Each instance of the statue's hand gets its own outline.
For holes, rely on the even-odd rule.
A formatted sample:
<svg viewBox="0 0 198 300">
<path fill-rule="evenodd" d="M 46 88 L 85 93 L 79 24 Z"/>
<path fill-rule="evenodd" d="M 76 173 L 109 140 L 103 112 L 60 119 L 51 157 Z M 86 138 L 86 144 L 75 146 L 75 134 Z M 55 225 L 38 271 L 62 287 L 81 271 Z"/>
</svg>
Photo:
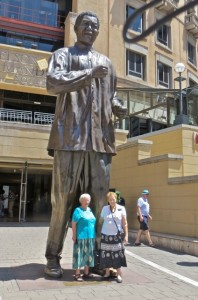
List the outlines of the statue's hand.
<svg viewBox="0 0 198 300">
<path fill-rule="evenodd" d="M 127 110 L 128 112 L 127 108 L 121 105 L 116 105 L 112 107 L 113 114 L 117 116 L 119 118 L 125 118 L 127 115 Z"/>
<path fill-rule="evenodd" d="M 107 67 L 102 65 L 98 65 L 98 66 L 93 67 L 92 72 L 92 77 L 95 78 L 101 78 L 105 77 L 108 73 L 108 69 Z"/>
<path fill-rule="evenodd" d="M 123 101 L 117 98 L 117 96 L 115 95 L 112 101 L 112 110 L 113 114 L 119 118 L 125 118 L 127 115 L 128 111 L 127 106 L 126 108 L 123 104 Z"/>
</svg>

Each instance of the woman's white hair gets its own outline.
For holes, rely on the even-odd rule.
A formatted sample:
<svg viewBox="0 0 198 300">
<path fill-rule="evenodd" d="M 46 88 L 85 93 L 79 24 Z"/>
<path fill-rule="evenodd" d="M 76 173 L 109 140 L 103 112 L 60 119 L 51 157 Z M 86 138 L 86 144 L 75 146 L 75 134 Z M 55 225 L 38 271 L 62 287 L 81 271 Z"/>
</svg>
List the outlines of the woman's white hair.
<svg viewBox="0 0 198 300">
<path fill-rule="evenodd" d="M 89 194 L 85 193 L 86 194 L 82 194 L 79 199 L 80 204 L 81 203 L 83 199 L 89 199 L 87 200 L 91 201 L 91 196 Z"/>
</svg>

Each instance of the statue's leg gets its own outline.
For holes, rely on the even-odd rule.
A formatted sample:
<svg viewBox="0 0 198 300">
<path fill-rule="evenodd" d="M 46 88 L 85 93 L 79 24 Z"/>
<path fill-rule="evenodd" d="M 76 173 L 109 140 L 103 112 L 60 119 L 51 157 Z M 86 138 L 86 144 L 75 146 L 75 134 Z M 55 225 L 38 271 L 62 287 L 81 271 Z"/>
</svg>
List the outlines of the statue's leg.
<svg viewBox="0 0 198 300">
<path fill-rule="evenodd" d="M 76 194 L 80 175 L 80 170 L 82 170 L 83 160 L 80 153 L 69 152 L 63 151 L 55 151 L 54 160 L 53 176 L 52 185 L 52 212 L 48 236 L 46 251 L 47 265 L 44 270 L 46 274 L 52 277 L 58 277 L 62 276 L 62 270 L 60 266 L 60 260 L 63 246 L 71 215 L 72 209 L 76 200 L 77 196 Z"/>
<path fill-rule="evenodd" d="M 101 229 L 102 225 L 100 221 L 100 214 L 103 206 L 107 204 L 106 201 L 106 195 L 109 190 L 110 170 L 112 155 L 100 153 L 93 152 L 89 152 L 86 156 L 84 169 L 85 175 L 84 174 L 85 180 L 85 189 L 91 196 L 91 203 L 90 205 L 95 215 L 97 220 L 96 227 L 96 235 L 97 233 L 96 242 L 96 247 L 100 250 L 100 243 Z M 101 275 L 104 275 L 104 271 L 99 268 L 96 264 L 95 267 L 90 269 L 94 273 Z"/>
<path fill-rule="evenodd" d="M 109 190 L 110 172 L 111 163 L 112 159 L 112 155 L 110 154 L 102 153 L 90 152 L 85 161 L 85 168 L 87 171 L 87 176 L 84 177 L 88 179 L 85 182 L 88 187 L 87 189 L 90 194 L 92 198 L 91 204 L 91 208 L 92 208 L 97 220 L 96 230 L 97 236 L 97 243 L 98 249 L 100 245 L 101 223 L 99 222 L 101 210 L 103 206 L 107 204 L 106 201 L 106 196 Z"/>
</svg>

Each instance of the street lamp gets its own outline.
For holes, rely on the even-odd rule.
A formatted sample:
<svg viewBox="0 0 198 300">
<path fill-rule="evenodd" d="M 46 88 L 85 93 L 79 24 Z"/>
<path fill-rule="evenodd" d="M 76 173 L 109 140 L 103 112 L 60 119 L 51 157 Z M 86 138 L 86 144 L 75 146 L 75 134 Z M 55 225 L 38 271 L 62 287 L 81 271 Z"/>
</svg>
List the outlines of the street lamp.
<svg viewBox="0 0 198 300">
<path fill-rule="evenodd" d="M 180 114 L 176 115 L 174 123 L 175 125 L 182 124 L 189 124 L 188 116 L 184 114 L 183 113 L 183 102 L 182 85 L 182 81 L 186 79 L 187 78 L 182 77 L 181 75 L 185 70 L 185 65 L 182 63 L 177 63 L 175 66 L 175 71 L 180 75 L 176 78 L 174 80 L 179 82 L 179 113 Z"/>
</svg>

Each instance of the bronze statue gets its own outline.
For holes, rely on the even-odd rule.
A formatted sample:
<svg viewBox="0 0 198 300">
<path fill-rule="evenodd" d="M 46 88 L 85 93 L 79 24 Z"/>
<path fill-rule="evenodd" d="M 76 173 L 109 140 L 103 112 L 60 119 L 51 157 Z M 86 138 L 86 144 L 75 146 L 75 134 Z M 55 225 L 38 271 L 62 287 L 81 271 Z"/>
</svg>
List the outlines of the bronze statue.
<svg viewBox="0 0 198 300">
<path fill-rule="evenodd" d="M 111 62 L 107 57 L 95 51 L 92 46 L 99 32 L 99 21 L 97 16 L 91 12 L 84 12 L 77 16 L 74 28 L 77 37 L 77 41 L 73 47 L 65 48 L 60 49 L 54 52 L 50 60 L 47 76 L 47 89 L 49 93 L 57 95 L 55 118 L 52 127 L 48 147 L 49 154 L 54 156 L 54 160 L 52 190 L 52 213 L 47 243 L 46 252 L 47 264 L 44 271 L 48 275 L 56 278 L 62 276 L 63 272 L 60 265 L 61 254 L 71 215 L 81 193 L 89 193 L 93 199 L 92 207 L 97 219 L 102 208 L 106 201 L 106 195 L 109 189 L 109 178 L 112 155 L 115 155 L 114 134 L 114 130 L 112 120 L 112 112 L 119 117 L 124 117 L 126 114 L 126 109 L 115 96 L 116 82 L 116 75 Z"/>
</svg>

